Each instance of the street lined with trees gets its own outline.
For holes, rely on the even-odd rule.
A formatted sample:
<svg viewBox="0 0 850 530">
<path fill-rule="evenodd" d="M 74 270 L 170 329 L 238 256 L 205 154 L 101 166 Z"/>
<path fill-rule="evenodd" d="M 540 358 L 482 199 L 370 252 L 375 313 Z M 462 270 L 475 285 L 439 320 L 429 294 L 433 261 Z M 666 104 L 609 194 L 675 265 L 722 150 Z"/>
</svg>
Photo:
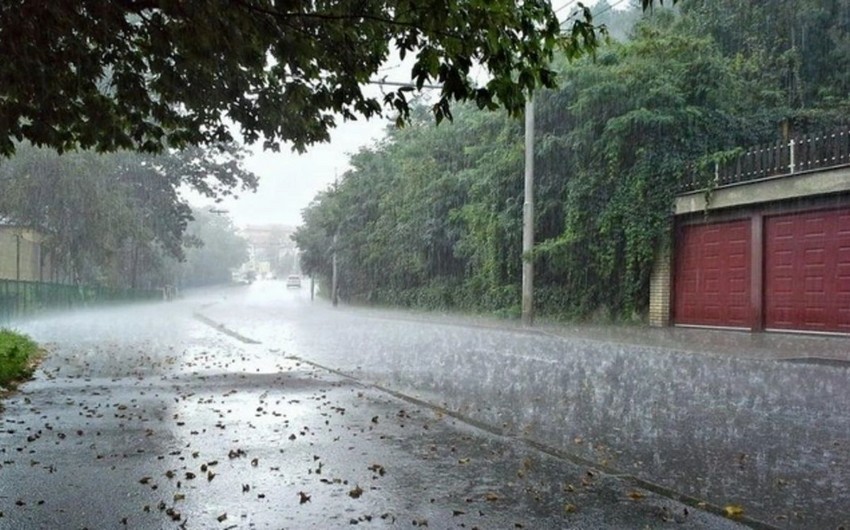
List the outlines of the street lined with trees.
<svg viewBox="0 0 850 530">
<path fill-rule="evenodd" d="M 635 23 L 629 38 L 600 47 L 593 56 L 569 62 L 562 56 L 554 64 L 561 87 L 540 91 L 536 97 L 536 136 L 535 295 L 539 309 L 548 315 L 638 319 L 647 308 L 649 274 L 655 253 L 669 243 L 668 213 L 677 189 L 696 172 L 708 183 L 714 162 L 749 145 L 775 141 L 791 133 L 823 130 L 845 120 L 848 103 L 847 68 L 835 66 L 850 64 L 850 7 L 835 1 L 780 2 L 696 1 L 683 2 L 676 10 L 656 9 L 649 14 L 600 8 L 595 22 L 622 28 Z M 497 113 L 482 113 L 469 104 L 456 109 L 454 123 L 433 126 L 425 103 L 414 108 L 407 128 L 390 131 L 387 141 L 353 155 L 350 170 L 336 186 L 319 195 L 305 212 L 305 224 L 296 236 L 308 271 L 329 280 L 331 239 L 338 230 L 339 290 L 344 299 L 422 307 L 479 310 L 518 315 L 520 292 L 523 145 L 521 123 Z"/>
<path fill-rule="evenodd" d="M 40 231 L 61 257 L 66 281 L 141 288 L 167 282 L 217 282 L 247 249 L 220 207 L 192 211 L 182 193 L 188 187 L 211 199 L 255 187 L 232 137 L 301 149 L 326 137 L 335 120 L 388 114 L 406 127 L 391 129 L 386 140 L 352 156 L 351 169 L 309 206 L 295 238 L 302 252 L 301 268 L 352 301 L 518 314 L 522 260 L 535 259 L 540 309 L 557 316 L 635 319 L 645 310 L 649 262 L 669 240 L 667 212 L 679 183 L 710 182 L 713 163 L 731 158 L 743 146 L 831 125 L 847 115 L 850 7 L 844 0 L 686 0 L 678 10 L 620 11 L 614 0 L 560 21 L 548 0 L 285 0 L 54 2 L 0 2 L 0 7 L 0 192 L 2 221 Z M 549 325 L 537 330 L 493 318 L 336 306 L 282 282 L 259 281 L 249 286 L 201 289 L 172 304 L 96 307 L 20 319 L 20 331 L 50 347 L 33 379 L 2 398 L 0 524 L 13 528 L 346 527 L 360 524 L 498 528 L 635 528 L 667 526 L 694 528 L 846 528 L 850 523 L 849 359 L 846 338 L 628 326 Z M 538 114 L 536 249 L 521 255 L 523 132 L 518 116 L 533 91 Z M 360 91 L 393 53 L 415 55 L 412 87 L 400 87 L 381 102 Z M 28 375 L 38 351 L 29 338 L 0 336 L 0 384 Z M 432 82 L 443 87 L 433 101 L 411 95 Z M 491 73 L 480 87 L 466 76 L 477 63 Z M 602 45 L 600 22 L 622 40 Z M 282 249 L 276 234 L 264 251 Z"/>
<path fill-rule="evenodd" d="M 437 83 L 441 90 L 428 111 L 434 121 L 451 120 L 455 102 L 468 102 L 480 109 L 504 108 L 510 116 L 520 115 L 526 98 L 535 88 L 556 86 L 551 62 L 557 50 L 573 57 L 599 46 L 599 31 L 586 8 L 570 21 L 567 33 L 549 1 L 467 0 L 450 4 L 404 0 L 371 0 L 364 2 L 236 1 L 211 4 L 140 0 L 102 4 L 24 2 L 0 4 L 0 122 L 0 155 L 11 157 L 0 165 L 4 175 L 2 213 L 8 221 L 45 231 L 52 239 L 63 281 L 135 287 L 155 285 L 162 280 L 163 256 L 181 259 L 190 210 L 177 191 L 184 184 L 209 197 L 219 197 L 238 187 L 255 188 L 257 180 L 240 167 L 241 152 L 232 143 L 235 138 L 276 150 L 284 143 L 301 152 L 311 144 L 329 140 L 329 132 L 339 120 L 390 117 L 400 126 L 411 120 L 411 94 Z M 391 57 L 412 57 L 411 84 L 386 93 L 381 100 L 362 91 Z M 489 73 L 479 85 L 469 74 L 481 66 Z"/>
</svg>

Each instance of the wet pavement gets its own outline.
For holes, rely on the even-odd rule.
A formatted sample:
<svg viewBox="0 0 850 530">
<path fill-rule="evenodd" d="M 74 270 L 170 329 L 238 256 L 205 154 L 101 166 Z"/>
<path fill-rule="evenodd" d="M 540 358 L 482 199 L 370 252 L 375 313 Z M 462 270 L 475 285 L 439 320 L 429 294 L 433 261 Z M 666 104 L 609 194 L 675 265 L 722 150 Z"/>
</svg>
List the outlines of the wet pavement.
<svg viewBox="0 0 850 530">
<path fill-rule="evenodd" d="M 424 400 L 491 427 L 501 434 L 551 448 L 719 506 L 740 505 L 754 518 L 781 528 L 850 528 L 850 370 L 845 362 L 847 339 L 782 335 L 754 335 L 701 330 L 648 330 L 617 328 L 606 341 L 602 328 L 573 329 L 553 326 L 527 332 L 489 320 L 341 308 L 335 311 L 320 301 L 282 304 L 272 285 L 244 290 L 204 309 L 204 314 L 245 336 L 283 349 L 286 353 Z M 813 362 L 824 358 L 836 360 L 831 363 Z"/>
<path fill-rule="evenodd" d="M 52 349 L 37 378 L 7 400 L 0 416 L 0 528 L 335 528 L 355 525 L 453 528 L 724 528 L 738 525 L 711 512 L 728 505 L 741 506 L 747 523 L 794 528 L 836 528 L 850 524 L 850 371 L 842 365 L 776 362 L 787 350 L 763 346 L 759 355 L 736 354 L 725 338 L 709 356 L 711 339 L 686 349 L 672 338 L 653 340 L 648 332 L 619 332 L 606 339 L 603 328 L 569 329 L 552 325 L 531 333 L 488 320 L 330 307 L 301 290 L 286 290 L 280 282 L 266 282 L 247 287 L 211 291 L 177 303 L 39 319 L 18 326 Z M 795 348 L 792 358 L 821 356 L 816 346 Z M 830 339 L 829 357 L 840 359 L 841 340 Z"/>
</svg>

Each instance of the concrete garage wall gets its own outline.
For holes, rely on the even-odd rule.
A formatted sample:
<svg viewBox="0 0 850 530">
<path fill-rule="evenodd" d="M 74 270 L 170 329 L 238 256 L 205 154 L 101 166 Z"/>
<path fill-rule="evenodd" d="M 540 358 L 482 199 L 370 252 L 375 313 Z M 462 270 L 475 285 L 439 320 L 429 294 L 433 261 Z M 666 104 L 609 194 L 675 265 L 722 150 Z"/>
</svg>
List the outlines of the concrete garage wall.
<svg viewBox="0 0 850 530">
<path fill-rule="evenodd" d="M 739 184 L 716 189 L 711 194 L 708 210 L 712 211 L 727 208 L 762 204 L 772 202 L 841 193 L 850 192 L 850 168 L 844 168 L 783 176 Z M 704 191 L 696 191 L 677 197 L 675 204 L 675 216 L 704 212 L 707 208 Z"/>
</svg>

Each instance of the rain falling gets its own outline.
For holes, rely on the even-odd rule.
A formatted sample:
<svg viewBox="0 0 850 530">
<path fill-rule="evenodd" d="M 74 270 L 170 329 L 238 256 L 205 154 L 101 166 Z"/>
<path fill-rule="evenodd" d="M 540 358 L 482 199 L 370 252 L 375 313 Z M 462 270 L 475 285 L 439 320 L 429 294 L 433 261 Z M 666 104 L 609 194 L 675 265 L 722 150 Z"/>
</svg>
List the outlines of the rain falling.
<svg viewBox="0 0 850 530">
<path fill-rule="evenodd" d="M 568 528 L 847 528 L 850 523 L 850 172 L 850 4 L 837 0 L 774 1 L 530 0 L 291 2 L 45 4 L 24 0 L 0 10 L 0 337 L 0 530 L 56 528 Z"/>
</svg>

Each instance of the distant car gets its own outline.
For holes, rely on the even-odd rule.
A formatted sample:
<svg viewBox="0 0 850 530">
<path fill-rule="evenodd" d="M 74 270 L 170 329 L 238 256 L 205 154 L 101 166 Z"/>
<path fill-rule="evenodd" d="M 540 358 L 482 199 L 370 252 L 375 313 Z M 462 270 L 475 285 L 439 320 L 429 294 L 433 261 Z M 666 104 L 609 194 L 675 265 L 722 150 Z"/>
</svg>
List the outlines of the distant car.
<svg viewBox="0 0 850 530">
<path fill-rule="evenodd" d="M 301 288 L 301 277 L 297 275 L 288 275 L 286 282 L 286 288 Z"/>
</svg>

